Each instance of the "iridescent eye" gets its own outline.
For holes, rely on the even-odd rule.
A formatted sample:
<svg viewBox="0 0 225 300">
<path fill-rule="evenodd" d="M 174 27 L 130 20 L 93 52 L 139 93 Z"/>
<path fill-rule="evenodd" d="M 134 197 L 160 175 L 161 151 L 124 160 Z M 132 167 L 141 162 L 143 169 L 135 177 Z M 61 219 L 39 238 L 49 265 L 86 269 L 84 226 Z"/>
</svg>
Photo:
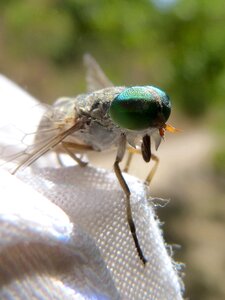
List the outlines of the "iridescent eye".
<svg viewBox="0 0 225 300">
<path fill-rule="evenodd" d="M 160 128 L 166 122 L 169 117 L 171 110 L 171 106 L 169 98 L 166 93 L 159 89 L 155 87 L 149 86 L 137 86 L 133 87 L 127 88 L 116 97 L 112 102 L 109 111 L 110 116 L 114 123 L 120 126 L 120 127 L 132 130 L 142 130 L 146 129 L 150 127 L 155 127 Z"/>
</svg>

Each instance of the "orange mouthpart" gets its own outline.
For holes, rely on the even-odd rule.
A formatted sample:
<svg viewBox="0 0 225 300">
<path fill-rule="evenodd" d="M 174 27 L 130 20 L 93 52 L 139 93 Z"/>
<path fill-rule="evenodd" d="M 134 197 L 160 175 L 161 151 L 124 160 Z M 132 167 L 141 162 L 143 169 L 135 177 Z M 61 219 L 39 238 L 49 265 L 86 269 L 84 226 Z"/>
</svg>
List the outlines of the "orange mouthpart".
<svg viewBox="0 0 225 300">
<path fill-rule="evenodd" d="M 166 131 L 173 133 L 180 132 L 181 132 L 181 130 L 176 128 L 171 125 L 167 124 L 165 124 L 165 127 L 164 127 Z"/>
<path fill-rule="evenodd" d="M 163 137 L 164 137 L 165 130 L 166 131 L 173 133 L 181 132 L 181 130 L 176 128 L 171 125 L 167 124 L 166 124 L 161 128 L 159 130 L 160 136 Z"/>
</svg>

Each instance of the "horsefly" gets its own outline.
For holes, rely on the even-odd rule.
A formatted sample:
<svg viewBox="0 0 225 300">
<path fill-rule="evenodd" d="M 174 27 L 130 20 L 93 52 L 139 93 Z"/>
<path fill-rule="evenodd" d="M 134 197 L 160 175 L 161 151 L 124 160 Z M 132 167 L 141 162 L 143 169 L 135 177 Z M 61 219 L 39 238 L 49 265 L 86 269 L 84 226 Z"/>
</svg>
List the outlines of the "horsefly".
<svg viewBox="0 0 225 300">
<path fill-rule="evenodd" d="M 125 171 L 128 171 L 131 159 L 133 153 L 141 153 L 144 161 L 149 162 L 151 158 L 155 161 L 155 165 L 147 177 L 146 184 L 149 184 L 155 172 L 158 163 L 158 159 L 155 155 L 151 153 L 151 140 L 152 136 L 157 135 L 156 148 L 158 148 L 161 139 L 163 138 L 165 131 L 173 132 L 178 131 L 170 125 L 166 124 L 171 112 L 171 104 L 168 95 L 160 89 L 153 86 L 134 86 L 128 87 L 122 86 L 116 87 L 110 82 L 97 63 L 89 54 L 84 56 L 84 61 L 87 68 L 87 76 L 88 92 L 84 94 L 79 95 L 74 98 L 61 98 L 56 101 L 50 109 L 46 111 L 41 120 L 36 133 L 34 143 L 16 155 L 11 160 L 17 159 L 19 163 L 12 173 L 14 174 L 19 170 L 23 169 L 31 164 L 47 152 L 53 149 L 58 153 L 66 153 L 70 156 L 81 166 L 87 165 L 78 154 L 88 151 L 101 151 L 115 147 L 117 148 L 117 153 L 114 164 L 114 170 L 120 185 L 126 196 L 126 211 L 128 224 L 139 256 L 144 265 L 147 261 L 140 246 L 136 233 L 136 228 L 133 220 L 130 199 L 130 191 L 122 173 L 119 165 L 123 158 L 126 150 L 128 151 L 128 158 L 125 167 Z"/>
</svg>

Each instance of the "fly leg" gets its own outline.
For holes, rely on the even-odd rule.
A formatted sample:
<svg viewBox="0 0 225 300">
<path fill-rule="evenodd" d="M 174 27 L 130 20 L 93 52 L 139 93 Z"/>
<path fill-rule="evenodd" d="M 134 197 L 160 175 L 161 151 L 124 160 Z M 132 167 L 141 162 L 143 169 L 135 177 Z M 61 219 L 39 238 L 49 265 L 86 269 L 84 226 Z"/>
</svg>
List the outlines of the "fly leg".
<svg viewBox="0 0 225 300">
<path fill-rule="evenodd" d="M 83 145 L 70 142 L 63 142 L 62 141 L 61 146 L 66 153 L 74 160 L 78 163 L 80 167 L 84 167 L 89 163 L 82 161 L 77 155 L 73 153 L 75 152 L 84 152 L 88 150 L 93 150 L 93 148 L 91 146 L 87 145 Z"/>
<path fill-rule="evenodd" d="M 148 185 L 150 185 L 150 183 L 152 180 L 155 174 L 159 164 L 159 159 L 156 155 L 152 154 L 151 155 L 151 159 L 155 161 L 153 162 L 155 162 L 153 167 L 150 171 L 146 179 L 145 178 L 145 183 Z"/>
<path fill-rule="evenodd" d="M 145 180 L 145 182 L 148 186 L 149 185 L 153 178 L 155 174 L 159 164 L 159 159 L 156 155 L 151 153 L 151 158 L 154 162 L 154 166 L 153 167 L 150 171 Z M 141 155 L 142 154 L 141 150 L 128 147 L 127 149 L 129 153 L 128 156 L 127 160 L 125 165 L 124 172 L 128 172 L 129 170 L 131 160 L 133 156 L 133 154 L 137 154 Z"/>
<path fill-rule="evenodd" d="M 130 196 L 131 194 L 128 186 L 122 174 L 119 164 L 122 160 L 123 159 L 126 148 L 126 137 L 122 134 L 121 139 L 117 153 L 116 159 L 114 165 L 114 170 L 118 180 L 126 196 L 127 205 L 127 219 L 134 242 L 139 256 L 144 265 L 145 265 L 147 261 L 143 254 L 136 233 L 136 228 L 133 220 L 131 206 L 130 200 Z"/>
<path fill-rule="evenodd" d="M 125 166 L 123 170 L 123 171 L 127 173 L 129 170 L 131 161 L 133 156 L 133 152 L 129 151 L 129 147 L 128 150 L 128 156 L 126 161 Z M 130 149 L 132 149 L 131 147 Z"/>
</svg>

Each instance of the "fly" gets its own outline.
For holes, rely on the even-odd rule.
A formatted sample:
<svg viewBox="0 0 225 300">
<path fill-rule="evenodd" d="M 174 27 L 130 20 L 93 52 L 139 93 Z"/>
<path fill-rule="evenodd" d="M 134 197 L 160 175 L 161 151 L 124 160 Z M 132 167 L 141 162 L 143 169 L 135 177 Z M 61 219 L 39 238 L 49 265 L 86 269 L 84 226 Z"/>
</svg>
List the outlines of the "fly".
<svg viewBox="0 0 225 300">
<path fill-rule="evenodd" d="M 137 237 L 135 224 L 133 220 L 130 199 L 131 193 L 122 173 L 119 164 L 123 160 L 126 149 L 129 154 L 124 171 L 128 171 L 131 159 L 133 153 L 141 153 L 144 161 L 149 162 L 151 159 L 155 161 L 155 165 L 149 174 L 146 180 L 146 184 L 149 184 L 155 172 L 158 163 L 158 159 L 151 151 L 151 141 L 152 135 L 156 133 L 158 136 L 157 148 L 166 131 L 174 132 L 177 130 L 170 125 L 166 124 L 171 112 L 171 104 L 168 95 L 160 89 L 153 86 L 136 86 L 128 87 L 122 86 L 116 87 L 110 82 L 97 63 L 90 55 L 85 55 L 84 60 L 87 70 L 87 76 L 88 92 L 77 96 L 73 98 L 61 98 L 56 101 L 51 108 L 46 111 L 42 118 L 37 131 L 34 142 L 9 160 L 17 159 L 19 162 L 12 174 L 30 165 L 47 152 L 53 149 L 58 153 L 66 153 L 70 156 L 81 166 L 87 165 L 77 154 L 89 151 L 103 151 L 113 147 L 117 147 L 117 153 L 114 164 L 114 170 L 121 187 L 126 195 L 126 207 L 127 219 L 137 252 L 144 265 L 148 262 L 142 251 Z"/>
</svg>

